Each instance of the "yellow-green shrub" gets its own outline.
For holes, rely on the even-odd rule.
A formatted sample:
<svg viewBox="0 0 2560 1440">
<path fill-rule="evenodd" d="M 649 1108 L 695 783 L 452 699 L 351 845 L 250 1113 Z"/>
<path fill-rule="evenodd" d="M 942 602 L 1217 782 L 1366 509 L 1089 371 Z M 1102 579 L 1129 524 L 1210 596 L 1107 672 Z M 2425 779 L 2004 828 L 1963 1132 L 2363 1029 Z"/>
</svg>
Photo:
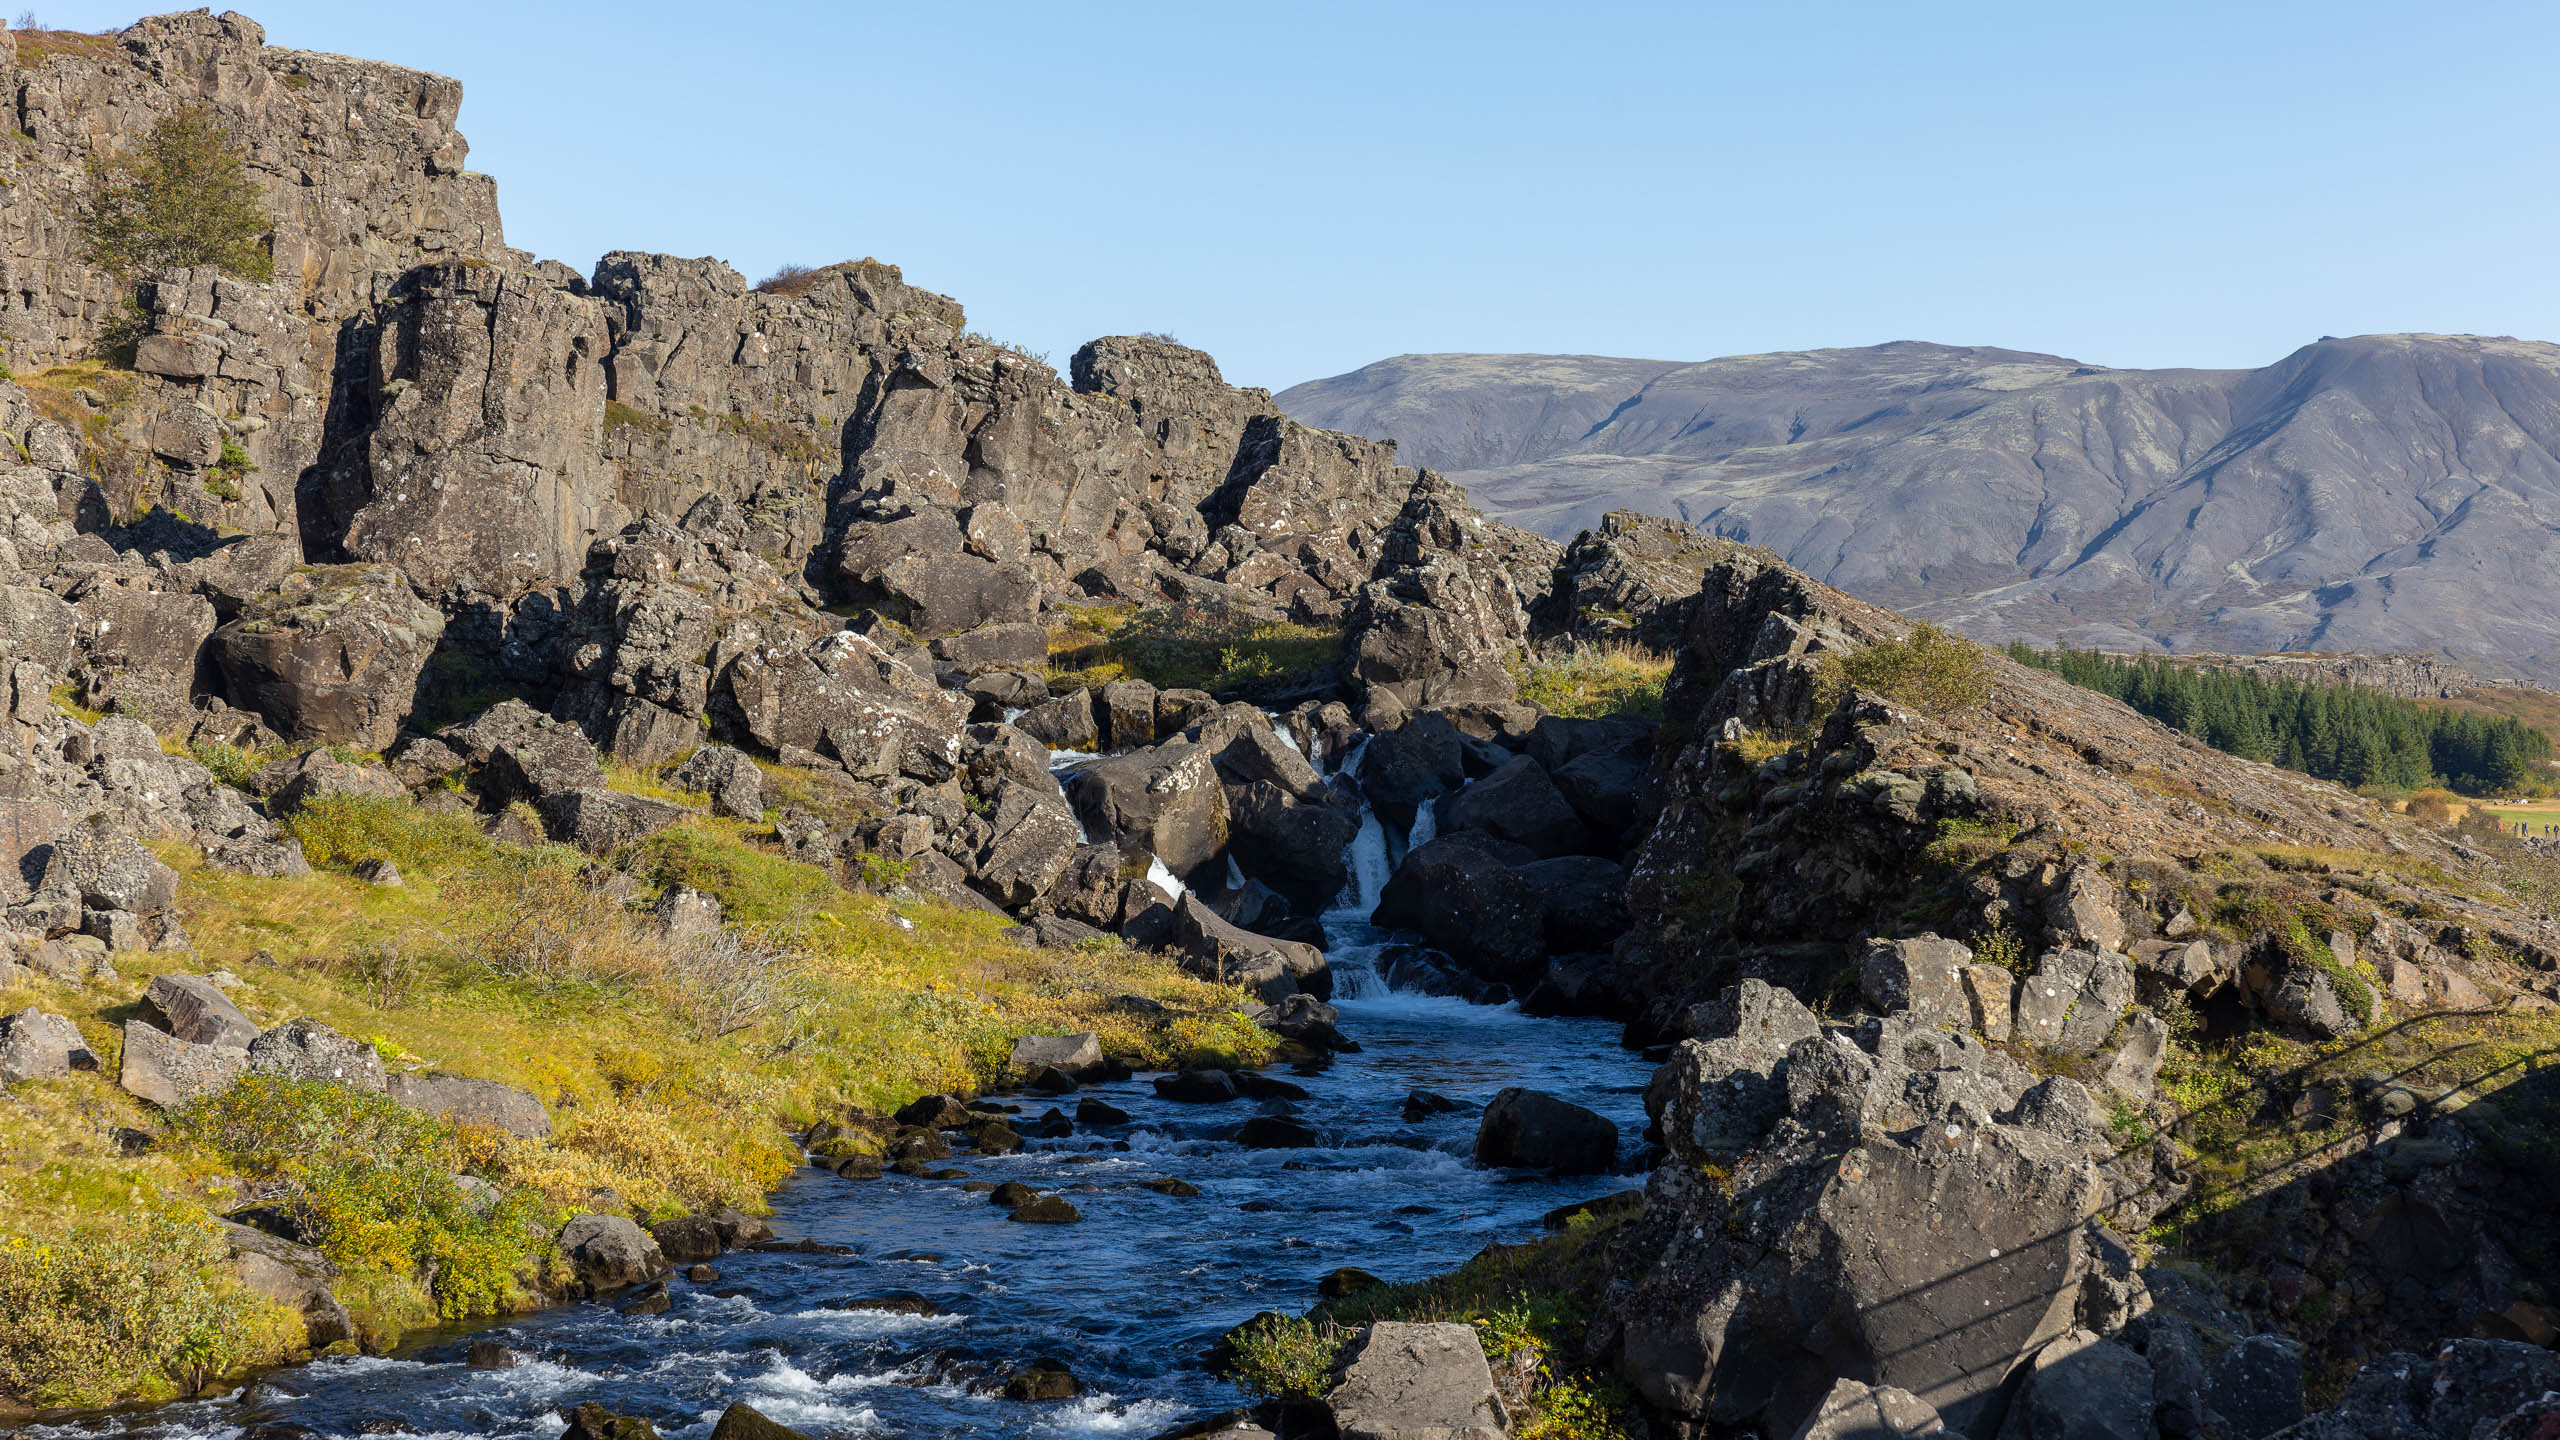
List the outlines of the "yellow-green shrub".
<svg viewBox="0 0 2560 1440">
<path fill-rule="evenodd" d="M 94 1405 L 129 1396 L 163 1396 L 192 1390 L 214 1376 L 285 1357 L 301 1327 L 297 1318 L 243 1290 L 228 1268 L 227 1246 L 203 1217 L 144 1212 L 100 1218 L 57 1236 L 12 1235 L 0 1240 L 0 1392 L 43 1404 Z"/>
<path fill-rule="evenodd" d="M 1845 655 L 1833 651 L 1822 656 L 1816 690 L 1817 702 L 1826 709 L 1839 703 L 1853 688 L 1867 690 L 1934 716 L 1948 714 L 1978 706 L 1988 697 L 1991 679 L 1990 663 L 1979 647 L 1959 636 L 1923 621 L 1902 639 L 1871 643 Z"/>
<path fill-rule="evenodd" d="M 282 1183 L 266 1202 L 286 1212 L 340 1269 L 403 1278 L 426 1275 L 438 1312 L 449 1319 L 496 1312 L 514 1298 L 525 1270 L 546 1250 L 538 1196 L 520 1187 L 507 1187 L 483 1213 L 454 1174 L 464 1157 L 451 1126 L 376 1093 L 330 1082 L 252 1075 L 225 1092 L 189 1105 L 173 1121 L 174 1133 L 213 1151 L 248 1177 Z"/>
</svg>

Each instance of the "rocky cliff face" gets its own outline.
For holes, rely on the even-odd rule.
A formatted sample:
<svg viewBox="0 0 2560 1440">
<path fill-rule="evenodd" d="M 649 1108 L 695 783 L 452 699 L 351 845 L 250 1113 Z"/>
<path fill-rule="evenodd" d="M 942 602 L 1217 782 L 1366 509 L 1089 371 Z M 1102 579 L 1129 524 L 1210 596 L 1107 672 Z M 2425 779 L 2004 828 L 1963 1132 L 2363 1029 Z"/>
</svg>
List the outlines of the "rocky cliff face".
<svg viewBox="0 0 2560 1440">
<path fill-rule="evenodd" d="M 2264 1434 L 2302 1417 L 2301 1373 L 2462 1332 L 2519 1336 L 2550 1295 L 2554 1236 L 2528 1203 L 2560 1136 L 2549 1087 L 2487 1058 L 2488 1048 L 2547 1046 L 2560 998 L 2560 932 L 2531 859 L 2387 813 L 2332 786 L 2207 751 L 2104 700 L 1984 653 L 1959 653 L 1929 685 L 1859 658 L 1912 653 L 1910 621 L 1813 581 L 1766 552 L 1721 542 L 1686 610 L 1627 892 L 1628 932 L 1583 989 L 1614 995 L 1672 1048 L 1647 1097 L 1666 1153 L 1597 1334 L 1630 1382 L 1685 1425 L 1791 1428 L 1813 1420 L 1843 1381 L 1898 1391 L 1966 1434 L 2067 1434 L 2099 1419 L 2125 1435 Z M 2261 1406 L 2253 1383 L 2292 1398 Z"/>
<path fill-rule="evenodd" d="M 1564 538 L 1620 506 L 1660 512 L 1775 551 L 1821 581 L 1992 638 L 2121 649 L 2410 651 L 2451 655 L 2490 675 L 2560 676 L 2560 655 L 2542 589 L 2554 551 L 2546 524 L 2560 470 L 2560 348 L 2494 337 L 2387 335 L 2320 341 L 2261 371 L 2122 371 L 2029 352 L 1915 343 L 1722 359 L 1684 366 L 1578 357 L 1408 356 L 1285 392 L 1281 403 L 1307 421 L 1402 441 L 1421 462 L 1449 469 L 1492 513 Z"/>
</svg>

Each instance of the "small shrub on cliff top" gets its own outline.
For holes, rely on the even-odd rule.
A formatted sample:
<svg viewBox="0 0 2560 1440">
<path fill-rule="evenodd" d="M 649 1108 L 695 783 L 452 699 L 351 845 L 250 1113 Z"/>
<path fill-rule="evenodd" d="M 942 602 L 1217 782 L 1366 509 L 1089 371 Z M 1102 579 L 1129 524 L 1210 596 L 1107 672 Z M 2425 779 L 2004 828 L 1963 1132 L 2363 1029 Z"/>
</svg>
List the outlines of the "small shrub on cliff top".
<svg viewBox="0 0 2560 1440">
<path fill-rule="evenodd" d="M 756 292 L 794 298 L 808 294 L 819 283 L 820 273 L 816 267 L 795 263 L 784 263 L 754 287 Z"/>
<path fill-rule="evenodd" d="M 1977 706 L 1989 696 L 1990 667 L 1982 651 L 1970 641 L 1924 622 L 1915 625 L 1909 637 L 1873 643 L 1845 655 L 1827 654 L 1822 658 L 1816 700 L 1824 710 L 1837 705 L 1854 689 L 1864 689 L 1931 715 L 1947 715 Z"/>
<path fill-rule="evenodd" d="M 262 282 L 272 278 L 273 257 L 259 242 L 271 227 L 256 183 L 249 178 L 228 132 L 204 108 L 188 106 L 157 122 L 137 150 L 92 161 L 82 219 L 92 262 L 121 278 L 136 279 L 178 266 L 215 266 L 236 276 Z"/>
</svg>

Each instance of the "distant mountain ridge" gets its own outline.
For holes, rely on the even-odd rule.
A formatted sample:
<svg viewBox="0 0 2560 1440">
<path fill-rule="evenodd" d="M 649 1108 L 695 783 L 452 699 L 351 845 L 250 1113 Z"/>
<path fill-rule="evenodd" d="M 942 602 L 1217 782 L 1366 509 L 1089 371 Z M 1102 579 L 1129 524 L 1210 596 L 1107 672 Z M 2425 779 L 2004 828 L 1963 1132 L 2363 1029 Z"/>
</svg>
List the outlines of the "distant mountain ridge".
<svg viewBox="0 0 2560 1440">
<path fill-rule="evenodd" d="M 2123 370 L 2033 352 L 1912 342 L 1679 363 L 1589 356 L 1406 355 L 1282 392 L 1280 405 L 1307 423 L 1400 442 L 1400 460 L 1445 470 L 1490 514 L 1564 539 L 1618 507 L 1650 511 L 1770 548 L 1819 578 L 1877 602 L 1952 623 L 1980 637 L 2130 650 L 2411 652 L 2449 655 L 2482 675 L 2560 680 L 2560 346 L 2507 338 L 2413 334 L 2324 338 L 2261 370 Z"/>
</svg>

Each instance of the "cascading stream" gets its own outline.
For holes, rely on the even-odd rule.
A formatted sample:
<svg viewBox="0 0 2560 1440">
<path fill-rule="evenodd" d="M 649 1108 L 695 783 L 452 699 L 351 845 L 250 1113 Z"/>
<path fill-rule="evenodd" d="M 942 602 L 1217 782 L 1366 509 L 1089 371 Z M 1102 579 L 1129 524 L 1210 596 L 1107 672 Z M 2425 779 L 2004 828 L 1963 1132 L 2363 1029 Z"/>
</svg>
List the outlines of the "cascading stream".
<svg viewBox="0 0 2560 1440">
<path fill-rule="evenodd" d="M 1635 1183 L 1614 1175 L 1560 1180 L 1479 1169 L 1470 1160 L 1478 1107 L 1505 1085 L 1538 1088 L 1609 1115 L 1631 1153 L 1644 1123 L 1639 1096 L 1647 1072 L 1604 1021 L 1527 1018 L 1516 1010 L 1388 989 L 1374 963 L 1385 946 L 1415 941 L 1369 920 L 1390 872 L 1390 836 L 1365 805 L 1343 893 L 1322 918 L 1343 1026 L 1364 1048 L 1296 1081 L 1305 1100 L 1192 1107 L 1159 1099 L 1143 1078 L 1088 1091 L 1133 1116 L 999 1158 L 962 1153 L 952 1162 L 978 1181 L 1015 1181 L 1063 1193 L 1085 1216 L 1074 1226 L 1021 1225 L 956 1182 L 893 1178 L 861 1183 L 806 1169 L 773 1197 L 776 1232 L 847 1247 L 853 1254 L 736 1253 L 719 1258 L 717 1283 L 675 1282 L 668 1314 L 628 1319 L 603 1302 L 564 1306 L 479 1332 L 539 1358 L 515 1369 L 476 1372 L 461 1364 L 467 1337 L 448 1335 L 390 1357 L 333 1359 L 280 1373 L 248 1403 L 193 1402 L 25 1431 L 52 1440 L 108 1433 L 233 1440 L 250 1421 L 305 1425 L 328 1435 L 553 1437 L 563 1428 L 554 1408 L 590 1400 L 651 1418 L 671 1440 L 698 1440 L 727 1403 L 744 1399 L 780 1422 L 820 1435 L 1146 1437 L 1243 1399 L 1194 1362 L 1218 1333 L 1264 1309 L 1303 1310 L 1320 1276 L 1347 1264 L 1399 1281 L 1452 1269 L 1491 1241 L 1531 1237 L 1543 1211 Z M 1064 1359 L 1086 1388 L 1075 1400 L 1020 1404 L 985 1393 L 1007 1373 L 1040 1355 Z M 1241 1119 L 1284 1104 L 1324 1138 L 1317 1148 L 1255 1152 L 1227 1139 Z M 1407 1123 L 1400 1108 L 1416 1086 L 1469 1103 L 1469 1109 Z M 846 1303 L 873 1296 L 924 1300 L 947 1314 L 897 1314 Z M 1145 1183 L 1169 1175 L 1198 1186 L 1197 1198 L 1166 1197 Z M 1427 841 L 1435 820 L 1426 804 L 1404 845 Z M 1356 779 L 1365 742 L 1337 767 Z M 1017 1097 L 1027 1118 L 1049 1102 Z M 1054 768 L 1091 758 L 1056 752 Z"/>
</svg>

